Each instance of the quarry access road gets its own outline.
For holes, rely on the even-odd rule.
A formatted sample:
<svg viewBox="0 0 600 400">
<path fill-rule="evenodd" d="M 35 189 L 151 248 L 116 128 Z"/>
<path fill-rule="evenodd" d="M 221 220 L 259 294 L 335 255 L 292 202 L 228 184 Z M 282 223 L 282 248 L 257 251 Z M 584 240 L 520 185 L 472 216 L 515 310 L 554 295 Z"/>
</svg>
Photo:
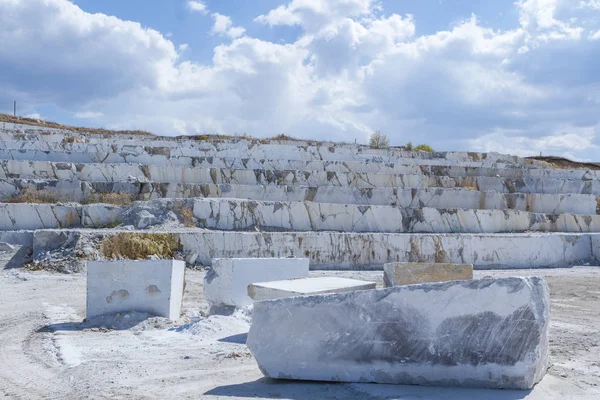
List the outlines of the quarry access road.
<svg viewBox="0 0 600 400">
<path fill-rule="evenodd" d="M 343 384 L 265 380 L 244 343 L 250 318 L 241 311 L 229 317 L 219 316 L 204 317 L 208 307 L 203 292 L 203 272 L 187 270 L 182 319 L 175 324 L 158 317 L 140 320 L 128 314 L 106 324 L 117 329 L 91 328 L 81 323 L 85 316 L 85 274 L 67 275 L 45 272 L 29 272 L 22 269 L 0 269 L 0 398 L 15 399 L 100 399 L 104 398 L 131 399 L 322 399 L 395 399 L 436 398 L 453 399 L 476 398 L 511 400 L 522 399 L 600 399 L 600 267 L 576 267 L 563 269 L 474 271 L 476 279 L 486 276 L 541 276 L 547 279 L 551 293 L 550 368 L 545 378 L 531 391 L 484 390 L 365 384 Z M 336 276 L 375 281 L 382 286 L 382 271 L 311 271 L 312 276 Z"/>
</svg>

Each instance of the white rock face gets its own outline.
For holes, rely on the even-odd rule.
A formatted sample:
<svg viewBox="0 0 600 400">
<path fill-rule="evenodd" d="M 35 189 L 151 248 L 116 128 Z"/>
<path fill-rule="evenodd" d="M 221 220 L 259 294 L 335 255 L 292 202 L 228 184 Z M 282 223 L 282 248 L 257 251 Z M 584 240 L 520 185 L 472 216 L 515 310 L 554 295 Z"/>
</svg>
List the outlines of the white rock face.
<svg viewBox="0 0 600 400">
<path fill-rule="evenodd" d="M 394 234 L 372 233 L 306 232 L 239 232 L 201 231 L 178 234 L 185 253 L 199 253 L 199 261 L 204 265 L 210 265 L 211 258 L 248 257 L 309 257 L 311 265 L 329 269 L 381 269 L 383 264 L 391 262 L 427 262 L 471 264 L 480 269 L 565 267 L 591 258 L 591 238 L 595 234 L 553 234 L 537 233 L 515 234 Z"/>
<path fill-rule="evenodd" d="M 186 208 L 193 213 L 198 227 L 220 230 L 246 230 L 257 226 L 269 230 L 404 233 L 491 233 L 536 231 L 553 232 L 600 232 L 600 215 L 558 214 L 543 214 L 512 210 L 444 209 L 427 207 L 419 208 L 405 208 L 394 206 L 379 206 L 329 203 L 308 201 L 297 202 L 258 201 L 235 199 L 197 199 L 178 201 L 183 204 L 178 210 Z M 52 229 L 78 227 L 101 228 L 121 223 L 132 224 L 139 229 L 145 229 L 169 220 L 176 221 L 177 217 L 173 212 L 173 199 L 160 199 L 123 206 L 115 206 L 106 204 L 70 205 L 17 203 L 13 204 L 0 204 L 0 230 L 41 229 Z"/>
<path fill-rule="evenodd" d="M 600 181 L 596 180 L 547 177 L 541 177 L 537 174 L 521 178 L 494 176 L 480 176 L 460 175 L 467 171 L 458 171 L 450 175 L 436 175 L 419 170 L 412 173 L 385 173 L 369 172 L 314 170 L 279 170 L 257 169 L 209 168 L 185 167 L 176 165 L 148 164 L 144 165 L 138 164 L 111 163 L 107 160 L 103 163 L 87 163 L 79 164 L 65 161 L 21 161 L 12 159 L 0 161 L 0 179 L 47 179 L 112 183 L 121 182 L 197 184 L 242 184 L 247 185 L 292 186 L 296 185 L 313 187 L 320 186 L 349 187 L 365 189 L 376 187 L 401 188 L 476 188 L 482 191 L 495 191 L 499 193 L 600 194 Z M 71 157 L 70 153 L 57 153 L 64 154 L 63 158 Z"/>
<path fill-rule="evenodd" d="M 89 261 L 87 267 L 87 289 L 86 318 L 90 318 L 107 314 L 135 311 L 147 313 L 175 320 L 179 319 L 182 301 L 184 283 L 185 265 L 184 261 L 170 260 L 145 260 L 135 261 L 128 260 L 124 261 Z"/>
<path fill-rule="evenodd" d="M 193 213 L 200 222 L 200 227 L 222 230 L 245 230 L 252 227 L 274 228 L 278 230 L 299 231 L 379 232 L 384 233 L 490 233 L 535 231 L 556 232 L 600 232 L 600 215 L 554 214 L 536 214 L 528 212 L 512 210 L 442 209 L 428 207 L 407 209 L 389 206 L 374 206 L 309 202 L 285 202 L 255 201 L 232 199 L 195 199 Z"/>
<path fill-rule="evenodd" d="M 212 310 L 216 312 L 225 307 L 241 307 L 253 304 L 253 300 L 248 295 L 248 285 L 257 282 L 308 277 L 309 269 L 309 260 L 305 258 L 223 258 L 212 260 L 212 269 L 206 273 L 204 281 L 204 291 Z"/>
<path fill-rule="evenodd" d="M 299 296 L 328 293 L 336 293 L 349 292 L 359 290 L 364 290 L 375 289 L 376 283 L 372 282 L 350 279 L 334 277 L 315 277 L 311 278 L 303 278 L 277 281 L 253 283 L 248 286 L 248 295 L 255 301 L 259 301 L 277 299 Z"/>
<path fill-rule="evenodd" d="M 586 194 L 553 194 L 501 193 L 490 191 L 481 191 L 459 188 L 427 188 L 401 189 L 385 187 L 375 188 L 335 187 L 330 186 L 312 187 L 297 185 L 266 186 L 258 185 L 223 184 L 197 184 L 122 182 L 109 183 L 105 182 L 82 181 L 15 179 L 0 179 L 0 195 L 9 196 L 25 190 L 47 190 L 55 193 L 61 198 L 77 201 L 84 200 L 100 193 L 115 192 L 124 192 L 137 196 L 141 194 L 144 199 L 177 198 L 197 197 L 204 198 L 232 198 L 262 201 L 280 201 L 284 202 L 307 201 L 322 203 L 386 206 L 395 206 L 407 208 L 421 208 L 425 206 L 433 208 L 456 208 L 469 209 L 514 210 L 538 213 L 563 214 L 562 213 L 595 215 L 597 207 L 597 196 Z"/>
<path fill-rule="evenodd" d="M 395 287 L 387 289 L 360 291 L 349 293 L 297 297 L 255 303 L 247 344 L 265 375 L 274 378 L 327 381 L 360 382 L 522 389 L 529 389 L 544 376 L 548 365 L 549 292 L 544 279 L 533 277 L 471 280 Z"/>
</svg>

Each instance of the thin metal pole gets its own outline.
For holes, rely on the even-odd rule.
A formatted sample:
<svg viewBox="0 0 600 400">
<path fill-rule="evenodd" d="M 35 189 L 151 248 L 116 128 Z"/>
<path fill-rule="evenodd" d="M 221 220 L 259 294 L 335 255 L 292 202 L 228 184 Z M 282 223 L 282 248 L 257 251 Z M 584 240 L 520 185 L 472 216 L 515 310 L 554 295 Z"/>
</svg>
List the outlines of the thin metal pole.
<svg viewBox="0 0 600 400">
<path fill-rule="evenodd" d="M 18 102 L 14 101 L 14 107 L 13 114 L 16 118 L 16 113 L 17 103 Z"/>
</svg>

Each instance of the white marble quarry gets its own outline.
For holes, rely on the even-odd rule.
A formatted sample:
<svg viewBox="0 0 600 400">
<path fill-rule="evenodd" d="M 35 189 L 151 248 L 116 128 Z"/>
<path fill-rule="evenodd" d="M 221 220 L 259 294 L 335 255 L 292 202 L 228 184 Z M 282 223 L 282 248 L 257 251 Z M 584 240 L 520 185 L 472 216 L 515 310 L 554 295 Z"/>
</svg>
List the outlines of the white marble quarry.
<svg viewBox="0 0 600 400">
<path fill-rule="evenodd" d="M 135 312 L 143 312 L 175 320 L 179 320 L 180 316 L 184 285 L 185 265 L 184 261 L 170 260 L 120 260 L 118 261 L 88 261 L 87 270 L 86 319 L 88 319 L 106 314 Z"/>
<path fill-rule="evenodd" d="M 77 204 L 49 204 L 27 203 L 0 203 L 0 230 L 54 229 L 65 228 L 79 227 L 102 228 L 107 226 L 114 225 L 118 223 L 125 207 L 102 204 L 81 205 Z"/>
<path fill-rule="evenodd" d="M 426 283 L 442 282 L 456 280 L 468 280 L 473 279 L 473 265 L 469 264 L 435 263 L 387 263 L 383 265 L 384 275 L 384 283 L 385 287 Z"/>
<path fill-rule="evenodd" d="M 538 233 L 514 234 L 393 234 L 371 233 L 305 232 L 229 232 L 194 229 L 169 230 L 176 235 L 181 242 L 183 254 L 197 254 L 197 262 L 210 267 L 213 258 L 266 258 L 304 257 L 309 259 L 312 267 L 321 269 L 342 270 L 366 270 L 382 269 L 384 263 L 399 262 L 433 262 L 440 263 L 473 264 L 475 269 L 507 269 L 565 267 L 591 262 L 595 264 L 600 261 L 599 234 Z M 127 230 L 109 229 L 101 231 L 90 229 L 63 229 L 8 232 L 0 232 L 1 237 L 19 236 L 28 240 L 36 255 L 64 247 L 72 246 L 82 234 L 91 238 L 131 231 Z"/>
<path fill-rule="evenodd" d="M 415 175 L 461 177 L 476 176 L 499 177 L 514 179 L 551 179 L 583 179 L 588 180 L 597 178 L 592 171 L 578 170 L 563 170 L 520 168 L 508 167 L 504 165 L 495 165 L 491 167 L 471 167 L 467 165 L 453 166 L 440 165 L 436 166 L 424 165 L 417 165 L 413 159 L 398 159 L 395 163 L 369 162 L 331 162 L 319 160 L 303 161 L 283 160 L 226 159 L 207 157 L 189 158 L 183 163 L 175 162 L 157 162 L 151 159 L 147 166 L 158 167 L 154 170 L 161 172 L 164 167 L 174 168 L 178 171 L 185 171 L 185 167 L 191 167 L 203 169 L 250 170 L 324 172 L 346 172 L 397 175 Z M 42 152 L 46 157 L 36 156 L 34 160 L 23 160 L 8 154 L 3 154 L 0 148 L 0 159 L 4 159 L 2 170 L 8 175 L 33 173 L 29 170 L 46 170 L 45 174 L 49 176 L 55 170 L 81 169 L 80 163 L 90 164 L 87 168 L 103 169 L 118 168 L 122 163 L 137 164 L 146 164 L 135 160 L 111 160 L 109 155 L 101 155 L 99 160 L 78 161 L 72 152 L 60 153 L 53 160 L 53 153 Z M 18 154 L 24 154 L 24 150 L 19 150 Z M 54 163 L 60 164 L 55 167 Z"/>
<path fill-rule="evenodd" d="M 31 161 L 56 161 L 82 163 L 137 163 L 151 165 L 183 166 L 201 168 L 285 170 L 347 172 L 398 174 L 420 174 L 455 177 L 464 176 L 484 176 L 493 177 L 497 176 L 514 179 L 527 178 L 580 179 L 599 179 L 600 171 L 580 169 L 573 170 L 545 168 L 533 168 L 527 165 L 481 161 L 456 161 L 445 158 L 427 159 L 399 157 L 390 162 L 377 158 L 354 161 L 329 161 L 318 158 L 307 160 L 298 160 L 283 158 L 275 158 L 270 159 L 217 157 L 206 155 L 206 149 L 183 148 L 154 146 L 102 144 L 72 143 L 66 144 L 46 143 L 42 146 L 37 142 L 10 141 L 1 143 L 5 146 L 0 148 L 0 159 Z M 274 149 L 272 156 L 277 157 L 278 153 Z"/>
<path fill-rule="evenodd" d="M 329 293 L 338 293 L 349 292 L 359 290 L 366 290 L 375 289 L 377 283 L 359 280 L 334 277 L 311 277 L 276 281 L 252 283 L 248 287 L 248 296 L 255 301 L 260 301 L 278 299 L 291 297 Z"/>
<path fill-rule="evenodd" d="M 554 214 L 534 214 L 522 211 L 508 210 L 438 209 L 434 208 L 408 209 L 386 206 L 375 206 L 306 202 L 263 202 L 232 199 L 195 199 L 193 213 L 199 222 L 199 227 L 223 230 L 243 230 L 253 227 L 294 231 L 323 231 L 400 233 L 404 232 L 423 233 L 490 233 L 535 231 L 558 232 L 600 232 L 600 215 Z"/>
<path fill-rule="evenodd" d="M 505 155 L 461 152 L 409 152 L 399 148 L 376 149 L 354 144 L 319 143 L 307 141 L 244 140 L 208 141 L 131 135 L 89 134 L 15 124 L 0 124 L 0 200 L 11 202 L 10 196 L 25 191 L 50 191 L 58 194 L 57 204 L 0 204 L 0 232 L 42 229 L 32 234 L 35 254 L 69 245 L 76 235 L 118 232 L 113 227 L 162 230 L 180 235 L 187 253 L 198 254 L 198 261 L 210 266 L 212 258 L 281 257 L 308 257 L 318 268 L 382 268 L 383 263 L 405 261 L 472 263 L 478 268 L 566 266 L 591 257 L 589 233 L 600 231 L 600 171 L 552 169 L 542 162 Z M 150 202 L 121 206 L 96 204 L 100 194 L 122 192 Z M 556 235 L 529 233 L 515 237 L 515 232 L 561 232 Z M 62 239 L 53 242 L 54 228 Z"/>
<path fill-rule="evenodd" d="M 0 141 L 27 141 L 39 143 L 31 149 L 39 149 L 43 152 L 52 150 L 47 147 L 43 147 L 45 143 L 60 143 L 74 153 L 104 153 L 105 158 L 109 152 L 137 155 L 147 154 L 156 155 L 195 156 L 198 149 L 204 150 L 202 155 L 208 157 L 269 159 L 306 160 L 345 161 L 373 159 L 387 160 L 401 158 L 436 161 L 442 159 L 459 163 L 471 161 L 478 161 L 488 163 L 505 163 L 529 166 L 542 166 L 543 163 L 533 160 L 527 160 L 514 156 L 492 153 L 456 152 L 443 152 L 429 153 L 416 151 L 412 152 L 393 147 L 381 149 L 376 149 L 361 145 L 333 143 L 320 143 L 314 144 L 304 141 L 244 140 L 233 140 L 210 142 L 194 141 L 163 137 L 112 134 L 108 137 L 103 135 L 73 133 L 65 130 L 6 123 L 0 123 Z M 97 146 L 95 147 L 76 147 L 86 144 Z M 16 149 L 27 151 L 27 148 L 19 147 Z M 128 147 L 122 149 L 123 145 Z"/>
<path fill-rule="evenodd" d="M 381 269 L 383 264 L 391 262 L 431 262 L 473 264 L 476 269 L 565 267 L 589 260 L 591 256 L 591 234 L 541 233 L 511 234 L 395 234 L 373 233 L 305 232 L 252 232 L 195 231 L 178 233 L 184 252 L 198 254 L 198 260 L 204 265 L 210 265 L 212 258 L 251 257 L 309 257 L 311 266 L 323 269 Z"/>
<path fill-rule="evenodd" d="M 51 180 L 0 179 L 0 194 L 5 197 L 17 194 L 24 190 L 45 190 L 57 193 L 65 201 L 85 201 L 101 193 L 122 192 L 129 193 L 141 199 L 180 198 L 198 197 L 203 198 L 232 198 L 262 201 L 281 201 L 285 202 L 310 201 L 321 203 L 394 206 L 406 208 L 421 208 L 506 209 L 548 214 L 597 214 L 598 196 L 586 194 L 550 194 L 500 193 L 492 191 L 481 191 L 459 188 L 426 188 L 416 189 L 339 187 L 325 186 L 317 187 L 295 186 L 278 186 L 223 184 L 169 184 L 130 182 L 120 182 L 112 183 L 102 182 Z"/>
<path fill-rule="evenodd" d="M 542 214 L 511 210 L 436 209 L 427 207 L 416 209 L 387 206 L 376 206 L 307 202 L 285 202 L 251 201 L 235 199 L 197 199 L 165 199 L 142 202 L 136 202 L 131 205 L 117 206 L 99 203 L 86 205 L 72 204 L 0 203 L 0 230 L 39 229 L 52 229 L 77 227 L 104 228 L 125 223 L 143 229 L 164 223 L 178 217 L 183 220 L 182 212 L 187 211 L 195 217 L 194 223 L 196 227 L 220 230 L 247 230 L 254 227 L 263 230 L 364 232 L 395 233 L 490 233 L 538 231 L 549 232 L 600 232 L 600 215 L 559 214 Z M 151 223 L 137 224 L 142 214 L 153 216 Z"/>
<path fill-rule="evenodd" d="M 264 375 L 271 378 L 343 382 L 364 382 L 515 389 L 529 389 L 542 379 L 548 366 L 549 346 L 548 330 L 550 306 L 548 287 L 541 277 L 525 278 L 496 278 L 403 286 L 338 294 L 318 295 L 257 302 L 254 307 L 252 324 L 248 335 L 247 344 Z"/>
<path fill-rule="evenodd" d="M 57 150 L 37 149 L 41 147 L 34 142 L 26 142 L 17 149 L 0 148 L 0 159 L 28 161 L 91 163 L 138 163 L 148 165 L 179 166 L 211 168 L 286 169 L 317 170 L 368 172 L 407 173 L 402 171 L 411 170 L 420 166 L 424 168 L 449 167 L 488 168 L 504 168 L 513 164 L 482 161 L 454 161 L 443 158 L 435 159 L 425 159 L 405 157 L 400 158 L 392 157 L 365 156 L 365 158 L 353 161 L 339 159 L 326 161 L 317 158 L 291 159 L 275 159 L 233 158 L 207 155 L 207 150 L 189 148 L 184 149 L 157 147 L 121 146 L 111 145 L 91 145 L 78 143 L 66 145 L 52 144 Z M 579 174 L 562 170 L 561 176 L 577 178 Z M 278 153 L 271 153 L 270 157 L 276 157 Z M 518 169 L 530 170 L 529 166 Z"/>
<path fill-rule="evenodd" d="M 217 258 L 212 261 L 212 267 L 206 274 L 204 280 L 204 292 L 213 313 L 228 307 L 241 307 L 253 304 L 252 300 L 248 295 L 248 285 L 257 282 L 308 277 L 309 269 L 309 259 L 305 258 Z"/>
<path fill-rule="evenodd" d="M 105 182 L 143 182 L 166 183 L 269 185 L 304 186 L 314 187 L 321 186 L 368 188 L 388 187 L 393 188 L 468 188 L 483 191 L 493 190 L 500 193 L 593 194 L 600 195 L 600 180 L 535 178 L 516 179 L 484 176 L 433 176 L 425 174 L 390 174 L 322 171 L 226 169 L 208 168 L 195 168 L 161 165 L 115 164 L 81 164 L 62 162 L 26 161 L 4 160 L 0 169 L 0 179 L 50 179 L 76 181 Z"/>
<path fill-rule="evenodd" d="M 470 160 L 458 161 L 440 157 L 427 159 L 410 157 L 411 154 L 402 154 L 398 157 L 384 157 L 372 156 L 358 160 L 325 160 L 318 156 L 311 159 L 296 159 L 280 158 L 275 148 L 269 153 L 272 158 L 230 157 L 220 157 L 207 153 L 208 149 L 192 145 L 182 148 L 152 144 L 148 146 L 127 144 L 123 145 L 111 143 L 50 143 L 30 141 L 0 141 L 0 159 L 27 161 L 43 161 L 89 163 L 138 163 L 148 165 L 154 165 L 228 169 L 248 169 L 325 171 L 342 172 L 346 171 L 397 174 L 418 174 L 458 176 L 499 176 L 511 178 L 539 177 L 569 179 L 597 179 L 596 171 L 532 168 L 528 165 L 482 160 Z"/>
</svg>

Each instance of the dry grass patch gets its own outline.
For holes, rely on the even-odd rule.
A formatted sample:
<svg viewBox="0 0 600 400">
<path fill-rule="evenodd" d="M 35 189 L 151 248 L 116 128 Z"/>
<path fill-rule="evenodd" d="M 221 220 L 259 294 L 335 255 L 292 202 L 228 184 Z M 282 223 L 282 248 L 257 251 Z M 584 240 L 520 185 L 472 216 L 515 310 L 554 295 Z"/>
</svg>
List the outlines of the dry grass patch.
<svg viewBox="0 0 600 400">
<path fill-rule="evenodd" d="M 600 163 L 594 162 L 582 162 L 572 161 L 563 157 L 553 156 L 536 156 L 534 157 L 527 157 L 526 160 L 534 160 L 546 162 L 550 168 L 565 169 L 581 169 L 600 170 Z"/>
<path fill-rule="evenodd" d="M 183 219 L 183 223 L 185 227 L 195 227 L 194 216 L 193 211 L 189 208 L 182 208 L 180 212 L 182 219 Z"/>
<path fill-rule="evenodd" d="M 55 192 L 45 189 L 41 190 L 37 190 L 25 189 L 19 193 L 9 196 L 3 200 L 6 203 L 43 203 L 52 204 L 57 203 L 61 201 L 60 196 Z"/>
<path fill-rule="evenodd" d="M 131 204 L 134 200 L 134 195 L 130 193 L 126 192 L 116 192 L 112 193 L 95 193 L 91 195 L 82 202 L 82 204 L 92 204 L 96 203 L 116 205 L 127 205 Z"/>
<path fill-rule="evenodd" d="M 196 227 L 196 219 L 193 213 L 193 203 L 185 200 L 178 199 L 174 201 L 173 205 L 173 209 L 179 217 L 180 222 L 182 222 L 185 227 Z"/>
<path fill-rule="evenodd" d="M 100 248 L 101 253 L 108 259 L 129 259 L 133 260 L 146 259 L 150 256 L 157 256 L 161 258 L 172 258 L 180 247 L 179 238 L 174 234 L 142 234 L 125 232 L 127 233 L 120 233 L 106 237 L 101 243 Z"/>
</svg>

